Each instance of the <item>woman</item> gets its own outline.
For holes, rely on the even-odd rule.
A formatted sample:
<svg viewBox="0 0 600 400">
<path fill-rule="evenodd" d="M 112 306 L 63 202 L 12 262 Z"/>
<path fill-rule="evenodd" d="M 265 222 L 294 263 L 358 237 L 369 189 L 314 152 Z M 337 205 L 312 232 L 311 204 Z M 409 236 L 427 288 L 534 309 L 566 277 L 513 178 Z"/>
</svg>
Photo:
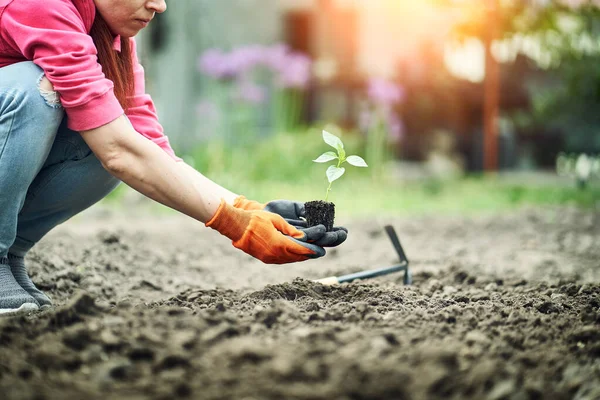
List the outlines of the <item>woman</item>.
<svg viewBox="0 0 600 400">
<path fill-rule="evenodd" d="M 206 178 L 175 155 L 157 119 L 153 103 L 144 90 L 143 70 L 137 60 L 134 36 L 151 21 L 155 14 L 166 11 L 165 0 L 0 0 L 0 314 L 28 311 L 51 305 L 50 299 L 37 289 L 28 276 L 24 262 L 25 255 L 51 229 L 105 197 L 122 181 L 152 199 L 194 218 L 231 239 L 234 246 L 266 263 L 289 263 L 324 256 L 326 246 L 337 246 L 346 239 L 346 230 L 342 227 L 326 234 L 324 226 L 308 228 L 302 220 L 303 204 L 282 200 L 261 204 L 233 193 Z"/>
</svg>

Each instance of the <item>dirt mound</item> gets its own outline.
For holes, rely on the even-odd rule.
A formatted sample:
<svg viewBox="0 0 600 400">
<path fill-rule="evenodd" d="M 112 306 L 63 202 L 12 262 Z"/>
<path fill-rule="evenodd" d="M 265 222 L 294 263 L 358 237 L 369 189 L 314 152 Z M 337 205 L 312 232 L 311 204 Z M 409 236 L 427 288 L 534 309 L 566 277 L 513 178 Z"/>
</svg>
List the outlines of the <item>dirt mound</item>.
<svg viewBox="0 0 600 400">
<path fill-rule="evenodd" d="M 347 252 L 315 263 L 281 267 L 264 266 L 240 255 L 219 237 L 200 230 L 193 239 L 204 246 L 192 246 L 193 225 L 165 220 L 156 231 L 135 231 L 144 224 L 127 221 L 129 228 L 91 229 L 88 234 L 65 229 L 50 237 L 27 259 L 37 282 L 44 282 L 58 307 L 26 316 L 0 319 L 0 391 L 2 399 L 135 399 L 140 398 L 267 399 L 596 399 L 600 398 L 600 286 L 597 280 L 597 262 L 591 262 L 587 246 L 560 248 L 569 223 L 562 213 L 553 232 L 546 215 L 536 212 L 480 220 L 404 221 L 402 240 L 414 265 L 414 286 L 402 286 L 402 275 L 330 287 L 313 282 L 311 278 L 354 269 L 357 251 L 366 256 L 359 264 L 375 266 L 394 261 L 393 251 L 369 223 L 356 222 L 351 232 L 359 232 Z M 531 232 L 542 232 L 546 239 L 536 259 L 525 241 Z M 468 222 L 476 233 L 456 236 L 457 227 Z M 488 259 L 484 249 L 490 246 L 490 230 L 494 237 L 496 257 Z M 583 240 L 597 227 L 571 230 Z M 570 223 L 577 224 L 588 219 L 574 212 Z M 444 243 L 445 247 L 419 247 L 424 243 Z M 546 279 L 539 279 L 541 265 L 548 269 Z M 523 221 L 519 226 L 508 221 Z M 504 268 L 496 268 L 500 259 Z"/>
</svg>

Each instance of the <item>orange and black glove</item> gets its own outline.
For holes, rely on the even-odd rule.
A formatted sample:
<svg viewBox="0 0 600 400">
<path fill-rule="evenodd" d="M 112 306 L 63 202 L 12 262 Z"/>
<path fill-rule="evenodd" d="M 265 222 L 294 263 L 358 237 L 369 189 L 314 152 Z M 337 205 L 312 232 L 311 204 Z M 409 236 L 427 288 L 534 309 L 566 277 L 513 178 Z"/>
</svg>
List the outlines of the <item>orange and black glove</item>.
<svg viewBox="0 0 600 400">
<path fill-rule="evenodd" d="M 233 246 L 262 261 L 269 264 L 282 264 L 296 262 L 324 256 L 326 253 L 324 248 L 312 243 L 319 240 L 325 233 L 325 227 L 321 225 L 304 230 L 299 230 L 289 224 L 279 215 L 261 210 L 244 210 L 227 204 L 223 199 L 215 214 L 206 225 L 232 240 Z"/>
<path fill-rule="evenodd" d="M 268 203 L 264 204 L 248 199 L 243 196 L 238 196 L 233 203 L 234 207 L 247 210 L 262 210 L 271 212 L 280 215 L 291 225 L 300 230 L 304 230 L 309 229 L 305 217 L 306 215 L 304 203 L 286 200 L 275 200 Z M 334 226 L 332 231 L 326 233 L 318 240 L 313 243 L 323 247 L 334 247 L 343 243 L 347 238 L 348 229 L 340 226 Z"/>
</svg>

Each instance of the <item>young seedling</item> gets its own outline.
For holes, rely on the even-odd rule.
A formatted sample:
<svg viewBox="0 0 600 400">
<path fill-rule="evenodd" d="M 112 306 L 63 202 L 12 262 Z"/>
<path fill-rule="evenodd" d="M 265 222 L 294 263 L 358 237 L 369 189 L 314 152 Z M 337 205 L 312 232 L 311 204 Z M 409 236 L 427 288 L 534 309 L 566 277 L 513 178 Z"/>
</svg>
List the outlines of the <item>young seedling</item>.
<svg viewBox="0 0 600 400">
<path fill-rule="evenodd" d="M 350 165 L 361 167 L 367 167 L 366 161 L 357 155 L 346 156 L 343 143 L 340 138 L 326 131 L 323 131 L 323 140 L 337 151 L 329 151 L 323 154 L 313 161 L 319 163 L 325 163 L 330 161 L 337 160 L 336 165 L 330 165 L 326 172 L 326 174 L 329 184 L 324 201 L 318 200 L 305 203 L 306 219 L 309 226 L 321 224 L 325 226 L 328 231 L 332 231 L 335 213 L 335 205 L 328 201 L 328 196 L 331 190 L 332 183 L 339 178 L 345 173 L 345 168 L 341 166 L 347 161 Z"/>
<path fill-rule="evenodd" d="M 328 197 L 333 182 L 341 177 L 345 172 L 345 168 L 341 166 L 346 162 L 347 162 L 351 165 L 358 167 L 368 167 L 368 166 L 364 159 L 359 156 L 355 155 L 346 156 L 343 143 L 340 138 L 324 130 L 323 131 L 322 135 L 325 142 L 337 151 L 329 151 L 324 153 L 314 160 L 312 161 L 319 163 L 325 163 L 333 160 L 337 160 L 337 165 L 332 165 L 328 167 L 326 174 L 329 184 L 325 198 L 326 203 L 328 201 Z"/>
</svg>

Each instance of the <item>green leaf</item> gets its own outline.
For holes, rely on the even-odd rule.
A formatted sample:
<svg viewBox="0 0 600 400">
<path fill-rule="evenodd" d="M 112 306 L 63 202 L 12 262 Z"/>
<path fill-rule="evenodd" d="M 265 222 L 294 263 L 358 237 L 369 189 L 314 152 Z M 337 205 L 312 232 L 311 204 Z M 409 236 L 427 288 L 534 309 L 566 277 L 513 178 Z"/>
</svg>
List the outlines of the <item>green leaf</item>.
<svg viewBox="0 0 600 400">
<path fill-rule="evenodd" d="M 344 174 L 345 170 L 345 168 L 339 168 L 335 166 L 332 165 L 327 169 L 326 173 L 328 180 L 330 183 L 338 179 Z"/>
<path fill-rule="evenodd" d="M 347 157 L 346 161 L 350 164 L 357 167 L 368 167 L 367 163 L 365 161 L 362 157 L 356 155 L 352 155 L 348 157 Z"/>
<path fill-rule="evenodd" d="M 336 149 L 339 153 L 341 148 L 343 150 L 344 147 L 342 142 L 341 139 L 334 135 L 324 130 L 323 130 L 322 134 L 324 142 Z"/>
<path fill-rule="evenodd" d="M 319 156 L 317 159 L 313 160 L 315 162 L 320 163 L 324 163 L 338 158 L 337 154 L 336 153 L 332 151 L 328 151 Z"/>
</svg>

